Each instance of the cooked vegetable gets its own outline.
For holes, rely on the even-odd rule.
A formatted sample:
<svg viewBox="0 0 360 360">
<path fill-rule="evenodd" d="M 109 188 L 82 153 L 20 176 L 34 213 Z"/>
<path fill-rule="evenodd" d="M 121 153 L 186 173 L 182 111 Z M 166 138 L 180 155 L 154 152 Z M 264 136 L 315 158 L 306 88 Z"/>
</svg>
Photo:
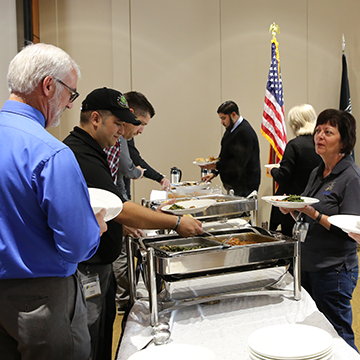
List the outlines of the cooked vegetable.
<svg viewBox="0 0 360 360">
<path fill-rule="evenodd" d="M 175 203 L 168 209 L 171 210 L 177 210 L 186 209 L 182 206 L 178 205 Z"/>
<path fill-rule="evenodd" d="M 289 195 L 289 196 L 281 200 L 281 201 L 292 202 L 304 202 L 304 200 L 300 197 L 302 196 L 296 195 Z"/>
<path fill-rule="evenodd" d="M 178 252 L 194 250 L 205 248 L 205 246 L 201 245 L 197 245 L 185 247 L 186 246 L 179 246 L 165 245 L 160 247 L 160 249 L 164 251 L 174 252 Z"/>
</svg>

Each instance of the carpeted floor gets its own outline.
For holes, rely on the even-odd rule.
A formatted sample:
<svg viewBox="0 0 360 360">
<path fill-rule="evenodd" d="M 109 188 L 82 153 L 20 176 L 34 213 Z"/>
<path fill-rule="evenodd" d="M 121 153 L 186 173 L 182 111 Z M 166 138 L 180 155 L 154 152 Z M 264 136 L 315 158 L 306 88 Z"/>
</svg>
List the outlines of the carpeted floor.
<svg viewBox="0 0 360 360">
<path fill-rule="evenodd" d="M 121 333 L 121 324 L 123 316 L 121 315 L 117 315 L 114 323 L 113 330 L 113 348 L 112 346 L 113 359 L 115 360 L 116 353 Z"/>
<path fill-rule="evenodd" d="M 360 281 L 358 281 L 358 283 L 354 291 L 353 296 L 352 302 L 353 316 L 353 330 L 355 334 L 355 344 L 360 351 Z"/>
</svg>

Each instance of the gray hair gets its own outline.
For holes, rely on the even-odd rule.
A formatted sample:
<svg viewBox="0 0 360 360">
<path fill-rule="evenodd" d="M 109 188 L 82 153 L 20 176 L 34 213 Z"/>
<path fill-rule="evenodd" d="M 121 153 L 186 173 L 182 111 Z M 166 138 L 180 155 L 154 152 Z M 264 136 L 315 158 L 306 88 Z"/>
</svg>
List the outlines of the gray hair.
<svg viewBox="0 0 360 360">
<path fill-rule="evenodd" d="M 288 121 L 291 128 L 296 136 L 302 135 L 313 134 L 316 122 L 316 113 L 314 109 L 311 105 L 307 104 L 303 104 L 295 106 L 289 110 L 288 117 Z"/>
<path fill-rule="evenodd" d="M 30 44 L 24 47 L 13 59 L 10 63 L 8 70 L 7 78 L 9 90 L 11 92 L 18 92 L 22 94 L 30 94 L 42 80 L 47 76 L 51 76 L 62 80 L 74 69 L 80 78 L 80 72 L 79 67 L 71 57 L 63 50 L 55 46 L 42 43 Z"/>
</svg>

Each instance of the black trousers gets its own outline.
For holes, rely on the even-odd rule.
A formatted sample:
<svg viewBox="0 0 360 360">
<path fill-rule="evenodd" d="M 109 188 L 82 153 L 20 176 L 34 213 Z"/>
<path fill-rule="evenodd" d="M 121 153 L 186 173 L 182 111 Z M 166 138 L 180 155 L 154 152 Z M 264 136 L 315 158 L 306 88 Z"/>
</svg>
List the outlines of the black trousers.
<svg viewBox="0 0 360 360">
<path fill-rule="evenodd" d="M 76 275 L 65 278 L 54 277 L 27 279 L 10 279 L 0 280 L 0 358 L 5 360 L 65 360 L 88 360 L 90 355 L 90 338 L 87 326 L 87 316 L 84 296 Z"/>
</svg>

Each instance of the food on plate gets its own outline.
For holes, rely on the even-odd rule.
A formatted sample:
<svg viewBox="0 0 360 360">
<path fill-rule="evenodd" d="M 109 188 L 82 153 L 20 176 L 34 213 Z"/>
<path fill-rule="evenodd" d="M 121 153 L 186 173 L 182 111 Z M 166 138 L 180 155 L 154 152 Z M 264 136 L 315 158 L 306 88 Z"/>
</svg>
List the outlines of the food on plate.
<svg viewBox="0 0 360 360">
<path fill-rule="evenodd" d="M 236 246 L 252 244 L 256 244 L 257 242 L 253 240 L 241 240 L 235 237 L 232 237 L 231 239 L 227 241 L 227 244 L 232 246 Z"/>
<path fill-rule="evenodd" d="M 164 251 L 174 252 L 178 252 L 194 250 L 205 248 L 206 247 L 202 245 L 186 246 L 178 246 L 166 245 L 162 245 L 164 246 L 160 246 L 159 248 Z"/>
<path fill-rule="evenodd" d="M 290 202 L 304 202 L 304 200 L 300 197 L 302 196 L 296 195 L 290 195 L 281 200 L 277 200 L 277 201 Z"/>
<path fill-rule="evenodd" d="M 175 203 L 168 209 L 171 210 L 179 210 L 186 209 L 182 206 L 178 205 Z"/>
<path fill-rule="evenodd" d="M 188 182 L 184 182 L 177 184 L 175 185 L 177 186 L 173 186 L 172 185 L 171 190 L 175 190 L 182 187 L 197 186 L 207 185 L 203 182 L 193 181 L 186 181 Z"/>
<path fill-rule="evenodd" d="M 212 156 L 208 156 L 210 157 L 202 158 L 196 158 L 195 161 L 197 163 L 205 163 L 214 162 L 220 160 L 220 158 Z"/>
</svg>

